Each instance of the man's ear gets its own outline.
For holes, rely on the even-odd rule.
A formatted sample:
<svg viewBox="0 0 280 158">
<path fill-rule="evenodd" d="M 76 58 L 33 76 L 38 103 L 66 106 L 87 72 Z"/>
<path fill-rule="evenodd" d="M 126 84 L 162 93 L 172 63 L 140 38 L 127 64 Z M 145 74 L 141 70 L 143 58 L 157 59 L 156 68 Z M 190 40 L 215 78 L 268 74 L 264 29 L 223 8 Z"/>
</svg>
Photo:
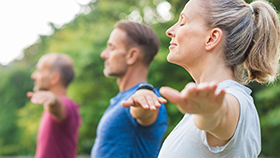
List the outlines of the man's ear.
<svg viewBox="0 0 280 158">
<path fill-rule="evenodd" d="M 136 47 L 133 47 L 129 49 L 127 54 L 126 57 L 127 60 L 126 61 L 128 65 L 134 65 L 132 64 L 136 63 L 137 59 L 138 61 L 140 57 L 140 49 Z"/>
<path fill-rule="evenodd" d="M 213 49 L 221 42 L 223 35 L 223 33 L 221 29 L 219 28 L 215 28 L 211 30 L 209 35 L 206 40 L 205 44 L 205 48 L 208 52 L 209 51 Z"/>
<path fill-rule="evenodd" d="M 55 85 L 59 83 L 61 78 L 60 74 L 58 72 L 54 72 L 51 74 L 50 81 L 51 85 Z"/>
</svg>

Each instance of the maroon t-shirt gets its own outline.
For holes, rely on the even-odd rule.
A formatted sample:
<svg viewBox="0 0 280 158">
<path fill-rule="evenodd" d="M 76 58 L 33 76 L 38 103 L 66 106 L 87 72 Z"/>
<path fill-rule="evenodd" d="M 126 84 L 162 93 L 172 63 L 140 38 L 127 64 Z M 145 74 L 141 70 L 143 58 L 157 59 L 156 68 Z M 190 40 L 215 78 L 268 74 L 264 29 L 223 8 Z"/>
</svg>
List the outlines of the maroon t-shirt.
<svg viewBox="0 0 280 158">
<path fill-rule="evenodd" d="M 77 146 L 78 136 L 79 127 L 82 121 L 78 109 L 78 105 L 67 97 L 62 97 L 61 102 L 65 105 L 66 113 L 66 118 L 60 122 L 54 119 L 54 117 L 49 113 L 44 111 L 41 120 L 37 138 L 37 146 L 36 151 L 35 158 L 76 158 L 76 150 Z"/>
</svg>

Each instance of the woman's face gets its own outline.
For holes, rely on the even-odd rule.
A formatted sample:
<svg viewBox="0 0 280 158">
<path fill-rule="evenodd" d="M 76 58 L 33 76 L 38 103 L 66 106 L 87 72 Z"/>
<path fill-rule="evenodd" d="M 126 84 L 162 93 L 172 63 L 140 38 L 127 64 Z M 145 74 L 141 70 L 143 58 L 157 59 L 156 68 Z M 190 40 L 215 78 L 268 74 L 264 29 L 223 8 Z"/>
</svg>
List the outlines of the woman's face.
<svg viewBox="0 0 280 158">
<path fill-rule="evenodd" d="M 168 55 L 167 60 L 172 63 L 182 66 L 187 69 L 195 64 L 199 64 L 200 60 L 198 59 L 203 58 L 203 53 L 205 50 L 205 45 L 207 41 L 207 36 L 208 32 L 201 14 L 201 10 L 203 9 L 199 3 L 200 0 L 190 0 L 186 5 L 181 14 L 178 22 L 166 31 L 167 37 L 168 35 L 171 39 L 169 48 L 170 52 Z"/>
</svg>

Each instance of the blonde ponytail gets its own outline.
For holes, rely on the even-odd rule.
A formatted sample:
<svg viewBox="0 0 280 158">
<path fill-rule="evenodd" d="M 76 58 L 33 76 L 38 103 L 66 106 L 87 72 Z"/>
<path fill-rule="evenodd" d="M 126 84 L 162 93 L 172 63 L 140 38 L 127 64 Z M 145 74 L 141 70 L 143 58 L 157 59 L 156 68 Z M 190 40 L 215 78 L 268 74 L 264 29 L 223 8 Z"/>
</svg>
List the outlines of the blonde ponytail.
<svg viewBox="0 0 280 158">
<path fill-rule="evenodd" d="M 255 80 L 261 83 L 269 82 L 274 80 L 278 74 L 278 67 L 279 57 L 278 53 L 280 29 L 278 16 L 273 7 L 268 2 L 262 1 L 256 1 L 248 5 L 242 0 L 211 0 L 207 1 L 201 1 L 202 7 L 206 8 L 204 15 L 207 26 L 211 28 L 219 27 L 224 31 L 224 49 L 226 61 L 226 65 L 232 68 L 236 80 L 241 83 L 247 83 L 248 81 Z"/>
<path fill-rule="evenodd" d="M 274 80 L 278 74 L 278 68 L 279 56 L 278 52 L 280 39 L 279 40 L 280 34 L 280 29 L 279 22 L 277 14 L 273 8 L 270 4 L 264 1 L 256 1 L 251 4 L 254 10 L 254 16 L 256 23 L 256 29 L 255 34 L 253 40 L 254 44 L 245 63 L 245 67 L 248 71 L 248 80 L 255 80 L 262 83 Z"/>
</svg>

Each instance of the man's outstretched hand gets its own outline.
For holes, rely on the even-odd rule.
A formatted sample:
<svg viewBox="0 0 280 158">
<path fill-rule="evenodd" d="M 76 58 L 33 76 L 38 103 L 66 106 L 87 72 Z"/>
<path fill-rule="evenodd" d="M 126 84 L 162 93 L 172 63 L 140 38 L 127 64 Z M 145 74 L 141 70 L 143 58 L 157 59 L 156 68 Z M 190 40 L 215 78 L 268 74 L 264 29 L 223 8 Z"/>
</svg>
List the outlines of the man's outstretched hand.
<svg viewBox="0 0 280 158">
<path fill-rule="evenodd" d="M 149 90 L 142 89 L 140 90 L 139 90 L 126 101 L 122 101 L 121 103 L 123 107 L 130 107 L 132 106 L 137 107 L 141 107 L 145 109 L 155 110 L 160 107 L 162 103 L 166 103 L 167 102 L 164 98 L 160 97 L 157 96 L 153 91 Z"/>
<path fill-rule="evenodd" d="M 62 120 L 65 118 L 66 114 L 64 105 L 61 102 L 58 96 L 57 96 L 53 93 L 49 91 L 38 91 L 36 92 L 29 92 L 27 93 L 27 97 L 30 98 L 32 103 L 35 104 L 39 104 L 44 106 L 45 111 L 47 111 L 53 115 L 56 119 L 61 121 Z"/>
<path fill-rule="evenodd" d="M 46 106 L 52 105 L 56 103 L 58 99 L 52 92 L 46 91 L 40 91 L 36 92 L 29 92 L 27 93 L 27 97 L 30 98 L 32 103 L 34 104 L 38 104 Z"/>
</svg>

